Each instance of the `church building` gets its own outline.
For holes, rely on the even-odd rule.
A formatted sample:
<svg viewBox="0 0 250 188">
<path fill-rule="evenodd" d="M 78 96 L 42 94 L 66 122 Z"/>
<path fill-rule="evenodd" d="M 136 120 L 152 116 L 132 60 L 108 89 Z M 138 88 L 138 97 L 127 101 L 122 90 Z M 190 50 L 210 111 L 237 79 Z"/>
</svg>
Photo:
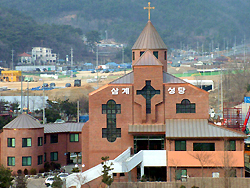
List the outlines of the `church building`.
<svg viewBox="0 0 250 188">
<path fill-rule="evenodd" d="M 132 48 L 132 72 L 129 73 L 94 91 L 89 94 L 89 121 L 85 123 L 82 129 L 82 151 L 83 175 L 89 182 L 102 181 L 97 179 L 101 174 L 101 157 L 109 156 L 113 164 L 113 176 L 115 181 L 136 181 L 142 177 L 146 177 L 150 181 L 170 181 L 179 180 L 184 177 L 201 177 L 203 172 L 203 177 L 223 177 L 225 173 L 225 166 L 230 166 L 230 176 L 244 177 L 244 142 L 245 134 L 209 123 L 209 93 L 183 80 L 172 75 L 167 72 L 167 47 L 151 22 L 149 13 L 149 20 Z"/>
</svg>

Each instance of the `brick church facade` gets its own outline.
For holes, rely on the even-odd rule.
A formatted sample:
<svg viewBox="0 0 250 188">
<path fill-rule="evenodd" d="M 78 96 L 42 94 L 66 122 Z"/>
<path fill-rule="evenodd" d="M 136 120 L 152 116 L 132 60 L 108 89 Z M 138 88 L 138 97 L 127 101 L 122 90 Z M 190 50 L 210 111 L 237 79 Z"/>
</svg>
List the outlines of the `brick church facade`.
<svg viewBox="0 0 250 188">
<path fill-rule="evenodd" d="M 90 173 L 90 169 L 101 163 L 101 157 L 108 156 L 115 162 L 117 158 L 121 158 L 123 152 L 129 148 L 131 150 L 129 158 L 118 162 L 122 164 L 121 170 L 115 163 L 113 171 L 115 180 L 134 181 L 139 179 L 144 175 L 150 180 L 172 181 L 186 176 L 201 177 L 202 168 L 206 177 L 224 176 L 224 167 L 229 165 L 231 176 L 244 177 L 244 134 L 208 123 L 209 113 L 209 93 L 186 82 L 168 73 L 167 72 L 167 47 L 152 24 L 149 20 L 132 49 L 132 64 L 133 70 L 129 73 L 89 94 L 89 121 L 83 126 L 82 133 L 83 138 L 82 147 L 84 169 Z M 139 155 L 144 156 L 139 160 Z"/>
</svg>

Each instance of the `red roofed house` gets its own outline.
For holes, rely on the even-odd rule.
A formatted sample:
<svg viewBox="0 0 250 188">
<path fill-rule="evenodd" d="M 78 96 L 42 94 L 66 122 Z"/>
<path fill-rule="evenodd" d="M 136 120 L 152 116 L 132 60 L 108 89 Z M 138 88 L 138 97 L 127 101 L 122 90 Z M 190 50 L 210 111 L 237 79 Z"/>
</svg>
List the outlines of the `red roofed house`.
<svg viewBox="0 0 250 188">
<path fill-rule="evenodd" d="M 32 56 L 24 52 L 24 53 L 18 55 L 18 65 L 20 65 L 31 64 Z"/>
</svg>

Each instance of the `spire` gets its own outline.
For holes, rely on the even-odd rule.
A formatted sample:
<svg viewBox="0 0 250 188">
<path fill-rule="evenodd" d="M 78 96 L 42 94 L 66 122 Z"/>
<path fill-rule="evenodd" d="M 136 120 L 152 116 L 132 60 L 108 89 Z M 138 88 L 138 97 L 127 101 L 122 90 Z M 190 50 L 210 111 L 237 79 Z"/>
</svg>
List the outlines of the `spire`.
<svg viewBox="0 0 250 188">
<path fill-rule="evenodd" d="M 137 50 L 156 49 L 167 49 L 167 47 L 163 41 L 153 25 L 150 20 L 149 20 L 142 32 L 135 43 L 132 48 L 132 50 Z"/>
</svg>

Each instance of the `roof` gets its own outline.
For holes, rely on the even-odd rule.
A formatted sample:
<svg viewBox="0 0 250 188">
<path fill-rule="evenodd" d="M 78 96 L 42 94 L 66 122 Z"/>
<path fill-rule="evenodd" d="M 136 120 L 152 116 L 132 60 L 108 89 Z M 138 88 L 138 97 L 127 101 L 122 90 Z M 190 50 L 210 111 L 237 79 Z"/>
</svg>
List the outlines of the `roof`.
<svg viewBox="0 0 250 188">
<path fill-rule="evenodd" d="M 24 52 L 24 53 L 17 55 L 20 57 L 31 57 L 31 55 Z"/>
<path fill-rule="evenodd" d="M 54 133 L 71 132 L 81 132 L 82 130 L 82 126 L 83 128 L 84 123 L 52 123 L 54 124 L 50 123 L 52 124 L 45 124 L 44 127 L 44 133 Z"/>
<path fill-rule="evenodd" d="M 132 70 L 131 72 L 115 80 L 109 83 L 112 84 L 132 84 L 134 80 L 134 73 Z"/>
<path fill-rule="evenodd" d="M 134 73 L 133 71 L 129 73 L 109 83 L 112 84 L 133 84 L 134 82 Z M 163 73 L 163 83 L 187 83 L 187 82 L 168 73 L 164 72 Z"/>
<path fill-rule="evenodd" d="M 167 47 L 160 36 L 151 22 L 152 21 L 148 21 L 148 22 L 138 38 L 134 45 L 133 44 L 132 50 L 139 49 L 139 50 L 148 49 L 167 49 Z"/>
<path fill-rule="evenodd" d="M 147 65 L 158 65 L 163 66 L 163 64 L 155 57 L 151 51 L 147 50 L 148 51 L 145 51 L 139 59 L 135 62 L 134 66 Z"/>
<path fill-rule="evenodd" d="M 181 79 L 170 74 L 166 72 L 163 72 L 163 83 L 188 83 L 182 79 Z"/>
<path fill-rule="evenodd" d="M 210 138 L 225 138 L 223 137 L 230 138 L 236 138 L 234 137 L 242 138 L 246 138 L 246 135 L 240 132 L 208 123 L 208 119 L 166 119 L 166 137 L 171 138 Z"/>
<path fill-rule="evenodd" d="M 34 128 L 43 128 L 43 127 L 38 120 L 31 116 L 27 114 L 22 114 L 20 115 L 3 127 L 4 129 L 6 128 L 15 129 L 13 128 L 17 129 Z"/>
</svg>

